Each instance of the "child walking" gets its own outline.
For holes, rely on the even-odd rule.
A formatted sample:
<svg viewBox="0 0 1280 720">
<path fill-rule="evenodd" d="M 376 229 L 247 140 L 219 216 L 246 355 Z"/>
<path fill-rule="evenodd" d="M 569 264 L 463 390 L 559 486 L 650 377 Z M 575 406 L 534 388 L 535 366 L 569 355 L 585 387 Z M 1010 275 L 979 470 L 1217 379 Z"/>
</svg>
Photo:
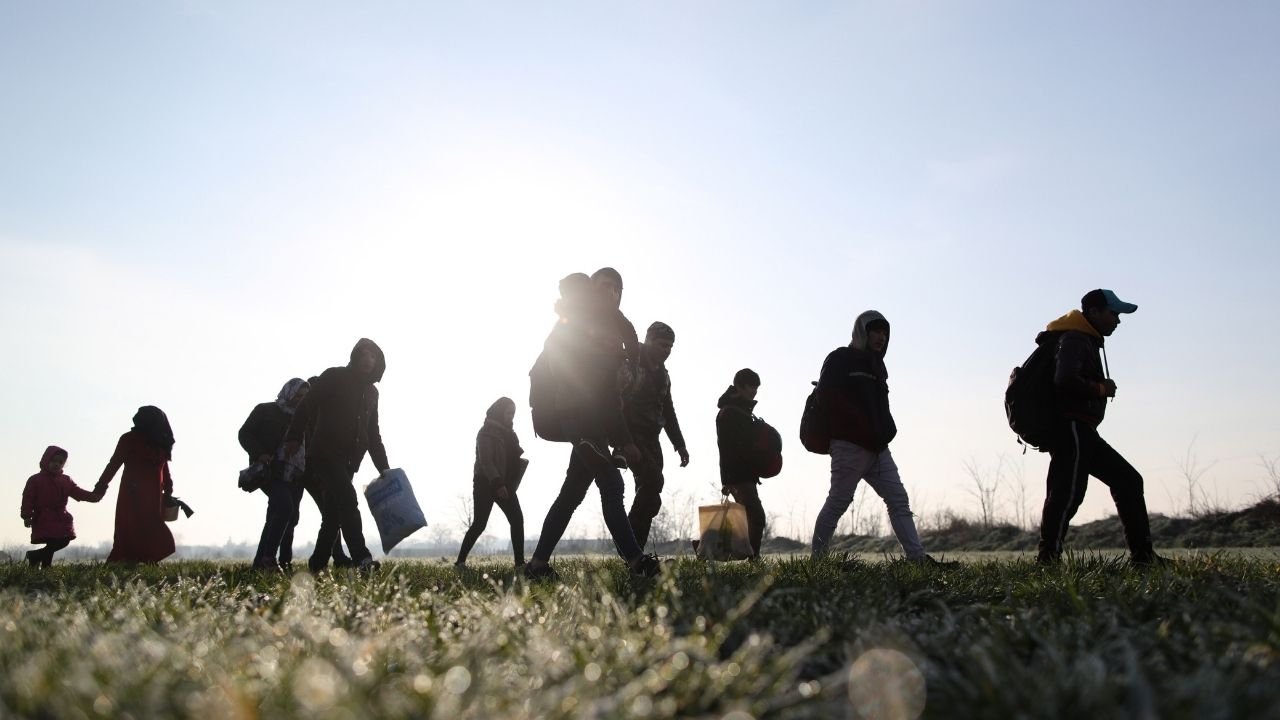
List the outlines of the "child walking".
<svg viewBox="0 0 1280 720">
<path fill-rule="evenodd" d="M 106 486 L 97 485 L 93 491 L 84 490 L 62 471 L 68 456 L 67 451 L 57 446 L 48 446 L 40 461 L 40 472 L 29 478 L 23 492 L 21 514 L 24 524 L 32 529 L 30 542 L 46 546 L 26 552 L 26 559 L 31 567 L 49 567 L 56 552 L 68 546 L 76 538 L 73 518 L 67 510 L 68 499 L 73 498 L 78 501 L 95 503 L 101 500 Z"/>
</svg>

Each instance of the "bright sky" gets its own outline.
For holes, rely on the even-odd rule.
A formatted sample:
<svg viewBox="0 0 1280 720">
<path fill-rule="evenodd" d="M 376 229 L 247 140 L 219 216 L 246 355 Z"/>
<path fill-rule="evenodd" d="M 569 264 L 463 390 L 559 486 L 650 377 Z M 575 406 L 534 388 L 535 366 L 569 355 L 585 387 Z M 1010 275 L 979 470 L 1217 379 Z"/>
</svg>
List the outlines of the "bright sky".
<svg viewBox="0 0 1280 720">
<path fill-rule="evenodd" d="M 568 447 L 535 440 L 527 418 L 527 373 L 550 326 L 558 277 L 611 264 L 625 275 L 624 310 L 640 329 L 661 318 L 678 332 L 670 371 L 693 462 L 681 471 L 668 453 L 668 489 L 716 501 L 715 400 L 741 366 L 762 374 L 758 412 L 784 432 L 786 467 L 760 494 L 781 528 L 807 536 L 829 485 L 825 458 L 804 452 L 795 436 L 802 404 L 826 352 L 847 342 L 854 317 L 875 307 L 894 323 L 887 363 L 899 436 L 892 447 L 917 513 L 977 512 L 964 464 L 1020 466 L 1037 515 L 1048 456 L 1020 454 L 1000 407 L 1008 371 L 1030 352 L 1035 333 L 1097 286 L 1141 306 L 1108 342 L 1109 362 L 1120 390 L 1101 432 L 1144 473 L 1153 512 L 1186 508 L 1180 459 L 1197 456 L 1207 494 L 1239 506 L 1264 493 L 1260 456 L 1280 456 L 1275 323 L 1280 262 L 1280 7 L 1273 3 L 638 3 L 12 3 L 0 4 L 0 312 L 5 342 L 0 443 L 0 544 L 26 542 L 18 511 L 22 487 L 48 443 L 69 448 L 68 475 L 92 487 L 138 405 L 160 405 L 173 422 L 175 490 L 198 514 L 173 526 L 181 544 L 257 540 L 266 500 L 234 487 L 245 460 L 235 434 L 254 404 L 273 399 L 283 381 L 344 363 L 356 338 L 370 336 L 387 351 L 381 424 L 392 465 L 406 469 L 429 520 L 458 528 L 457 497 L 469 494 L 475 433 L 491 400 L 506 394 L 521 404 L 516 427 L 533 463 L 521 492 L 529 535 L 536 534 L 563 476 Z M 116 486 L 100 506 L 71 503 L 83 545 L 111 539 Z M 597 493 L 591 492 L 570 532 L 603 533 Z M 1078 520 L 1112 514 L 1110 496 L 1095 480 Z M 306 499 L 297 542 L 313 540 L 319 514 Z M 505 536 L 505 518 L 495 512 L 488 532 Z M 367 460 L 357 485 L 374 477 Z"/>
</svg>

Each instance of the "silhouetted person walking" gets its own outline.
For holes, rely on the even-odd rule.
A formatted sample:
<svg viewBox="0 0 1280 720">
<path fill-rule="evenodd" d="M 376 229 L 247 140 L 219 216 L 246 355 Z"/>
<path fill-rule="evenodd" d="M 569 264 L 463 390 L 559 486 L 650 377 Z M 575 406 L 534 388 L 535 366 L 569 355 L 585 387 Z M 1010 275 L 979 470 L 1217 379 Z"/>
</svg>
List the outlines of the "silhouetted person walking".
<svg viewBox="0 0 1280 720">
<path fill-rule="evenodd" d="M 82 488 L 62 472 L 69 453 L 58 446 L 48 446 L 39 462 L 40 472 L 30 477 L 25 485 L 22 497 L 21 516 L 26 526 L 31 528 L 31 542 L 46 547 L 26 552 L 26 559 L 32 567 L 50 567 L 55 552 L 66 548 L 76 536 L 73 518 L 67 509 L 68 499 L 96 503 L 102 499 L 106 486 L 100 483 L 92 492 Z"/>
<path fill-rule="evenodd" d="M 1140 566 L 1164 561 L 1153 550 L 1142 476 L 1099 435 L 1097 428 L 1103 420 L 1108 400 L 1116 396 L 1116 384 L 1110 379 L 1103 359 L 1105 339 L 1120 325 L 1120 315 L 1135 312 L 1138 306 L 1122 301 L 1110 290 L 1096 289 L 1082 296 L 1081 310 L 1073 310 L 1050 323 L 1036 338 L 1037 345 L 1056 344 L 1053 377 L 1054 394 L 1058 420 L 1048 447 L 1051 458 L 1046 481 L 1046 496 L 1042 513 L 1038 559 L 1043 565 L 1059 562 L 1070 522 L 1084 498 L 1090 474 L 1108 485 L 1123 526 L 1132 562 Z"/>
<path fill-rule="evenodd" d="M 604 519 L 620 556 L 626 561 L 633 575 L 654 576 L 660 568 L 656 557 L 644 554 L 626 517 L 624 481 L 609 452 L 609 444 L 621 449 L 628 462 L 636 463 L 640 458 L 623 417 L 617 377 L 628 348 L 636 346 L 634 329 L 618 309 L 623 285 L 617 270 L 602 267 L 585 286 L 579 273 L 561 281 L 561 301 L 557 303 L 558 322 L 545 342 L 544 353 L 560 386 L 559 396 L 563 421 L 571 426 L 565 434 L 574 444 L 562 489 L 545 518 L 537 547 L 525 569 L 526 577 L 535 578 L 556 577 L 549 563 L 554 549 L 593 482 L 599 488 Z"/>
<path fill-rule="evenodd" d="M 672 400 L 670 376 L 665 365 L 674 345 L 675 335 L 671 327 L 661 322 L 654 322 L 648 329 L 636 360 L 624 363 L 620 381 L 622 389 L 625 419 L 640 454 L 640 461 L 631 467 L 636 486 L 634 499 L 628 518 L 640 547 L 647 545 L 652 522 L 662 507 L 661 495 L 664 485 L 664 461 L 660 439 L 663 429 L 680 458 L 680 467 L 688 466 L 689 457 Z"/>
<path fill-rule="evenodd" d="M 818 388 L 830 431 L 831 478 L 829 494 L 816 520 L 812 543 L 813 556 L 818 557 L 825 553 L 841 516 L 852 502 L 858 483 L 864 479 L 886 504 L 892 529 L 908 560 L 933 564 L 923 548 L 909 504 L 909 498 L 888 445 L 896 435 L 897 429 L 889 408 L 887 370 L 884 361 L 890 337 L 890 324 L 879 312 L 867 310 L 856 319 L 850 344 L 832 351 L 823 362 Z"/>
<path fill-rule="evenodd" d="M 166 503 L 173 495 L 173 481 L 169 466 L 175 439 L 166 415 L 156 406 L 143 406 L 133 417 L 133 429 L 121 436 L 114 452 L 95 488 L 105 490 L 122 466 L 123 472 L 117 498 L 113 545 L 106 562 L 135 563 L 150 563 L 159 561 L 175 552 L 174 539 L 163 518 Z"/>
<path fill-rule="evenodd" d="M 517 406 L 510 398 L 502 397 L 493 403 L 487 411 L 485 420 L 477 435 L 473 482 L 474 513 L 472 522 L 463 539 L 456 565 L 462 567 L 475 543 L 484 531 L 495 503 L 502 511 L 509 522 L 515 566 L 520 569 L 525 564 L 523 515 L 517 495 L 518 486 L 523 470 L 523 452 L 513 426 Z"/>
<path fill-rule="evenodd" d="M 306 433 L 306 465 L 313 482 L 320 491 L 322 521 L 309 567 L 312 572 L 320 572 L 328 565 L 339 531 L 346 540 L 352 557 L 362 571 L 378 567 L 365 543 L 357 495 L 352 481 L 367 451 L 379 473 L 387 472 L 389 465 L 380 433 L 378 410 L 379 394 L 375 384 L 382 379 L 387 365 L 383 352 L 373 341 L 362 338 L 353 348 L 348 366 L 329 368 L 321 374 L 295 412 L 286 436 L 285 454 L 291 455 L 299 450 Z"/>
<path fill-rule="evenodd" d="M 757 403 L 755 399 L 761 383 L 759 375 L 750 369 L 742 369 L 735 374 L 732 385 L 719 397 L 716 424 L 722 492 L 731 496 L 745 507 L 748 521 L 748 532 L 754 558 L 759 558 L 765 525 L 767 520 L 758 492 L 760 481 L 759 467 L 760 459 L 753 428 L 753 411 Z"/>
<path fill-rule="evenodd" d="M 248 455 L 250 463 L 258 463 L 266 466 L 265 479 L 261 488 L 268 498 L 266 517 L 253 563 L 253 568 L 277 572 L 291 569 L 293 529 L 298 522 L 302 476 L 305 460 L 305 450 L 301 449 L 291 455 L 284 453 L 284 438 L 296 409 L 309 392 L 309 383 L 299 378 L 293 378 L 282 387 L 275 401 L 256 405 L 237 434 L 239 442 Z"/>
</svg>

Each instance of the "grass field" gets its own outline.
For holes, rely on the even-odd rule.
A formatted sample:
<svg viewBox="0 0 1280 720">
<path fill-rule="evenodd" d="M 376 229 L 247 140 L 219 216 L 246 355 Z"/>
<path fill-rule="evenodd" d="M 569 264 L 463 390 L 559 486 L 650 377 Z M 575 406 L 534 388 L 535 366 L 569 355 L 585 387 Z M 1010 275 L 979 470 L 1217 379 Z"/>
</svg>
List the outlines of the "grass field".
<svg viewBox="0 0 1280 720">
<path fill-rule="evenodd" d="M 531 585 L 514 581 L 510 565 L 492 561 L 462 573 L 439 564 L 391 562 L 372 578 L 344 573 L 286 578 L 257 575 L 240 564 L 185 562 L 129 570 L 94 564 L 59 564 L 43 573 L 15 563 L 0 566 L 0 715 L 26 717 L 358 718 L 363 717 L 503 718 L 612 717 L 805 718 L 1003 718 L 1015 717 L 1280 718 L 1280 564 L 1275 555 L 1222 553 L 1180 555 L 1173 567 L 1140 573 L 1110 555 L 1075 558 L 1059 569 L 1042 570 L 1025 560 L 969 556 L 959 568 L 935 569 L 871 558 L 847 564 L 773 558 L 757 565 L 674 561 L 657 581 L 632 581 L 618 560 L 560 560 L 561 583 Z"/>
</svg>

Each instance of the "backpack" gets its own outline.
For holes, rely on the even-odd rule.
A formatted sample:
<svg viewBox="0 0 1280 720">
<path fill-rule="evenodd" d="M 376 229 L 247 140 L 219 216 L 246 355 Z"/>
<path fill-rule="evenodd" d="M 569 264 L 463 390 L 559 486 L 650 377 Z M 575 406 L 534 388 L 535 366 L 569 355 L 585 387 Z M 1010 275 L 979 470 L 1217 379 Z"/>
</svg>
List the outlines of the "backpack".
<svg viewBox="0 0 1280 720">
<path fill-rule="evenodd" d="M 1016 367 L 1011 371 L 1005 395 L 1004 405 L 1009 426 L 1017 435 L 1021 444 L 1046 452 L 1059 416 L 1056 406 L 1053 380 L 1058 333 L 1039 345 L 1020 367 Z"/>
<path fill-rule="evenodd" d="M 529 373 L 530 381 L 530 390 L 529 401 L 534 432 L 537 437 L 554 442 L 568 442 L 572 440 L 565 429 L 559 404 L 559 390 L 557 380 L 548 355 L 548 351 L 544 348 L 535 362 Z"/>
<path fill-rule="evenodd" d="M 806 400 L 800 423 L 800 440 L 804 448 L 810 452 L 825 455 L 829 454 L 831 439 L 829 421 L 825 409 L 821 404 L 818 387 L 818 382 L 811 382 L 814 387 Z"/>
<path fill-rule="evenodd" d="M 783 462 L 782 453 L 782 438 L 776 429 L 759 417 L 752 416 L 753 449 L 756 460 L 756 470 L 761 478 L 771 478 L 777 476 L 781 471 Z"/>
</svg>

